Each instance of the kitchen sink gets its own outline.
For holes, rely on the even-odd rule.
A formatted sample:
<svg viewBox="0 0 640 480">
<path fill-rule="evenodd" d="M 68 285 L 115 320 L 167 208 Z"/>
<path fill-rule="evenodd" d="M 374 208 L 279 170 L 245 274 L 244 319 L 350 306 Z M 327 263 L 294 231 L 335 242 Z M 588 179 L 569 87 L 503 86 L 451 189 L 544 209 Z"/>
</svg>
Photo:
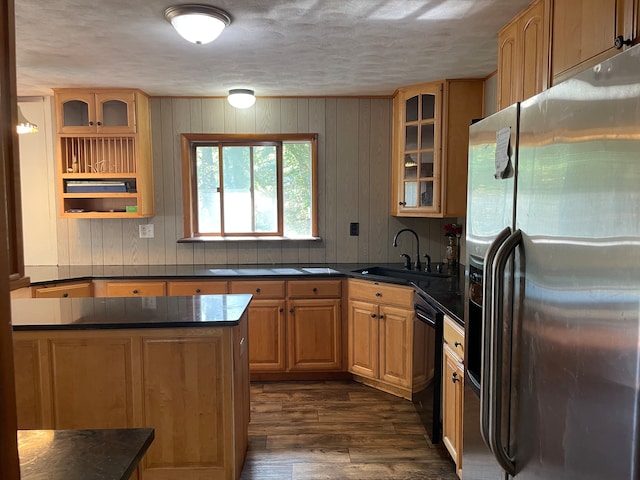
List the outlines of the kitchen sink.
<svg viewBox="0 0 640 480">
<path fill-rule="evenodd" d="M 352 270 L 352 273 L 356 273 L 362 275 L 369 275 L 381 277 L 389 277 L 397 279 L 403 279 L 409 281 L 427 281 L 434 278 L 450 278 L 452 275 L 446 273 L 432 272 L 428 272 L 413 270 L 398 269 L 387 267 L 373 266 L 356 270 Z"/>
</svg>

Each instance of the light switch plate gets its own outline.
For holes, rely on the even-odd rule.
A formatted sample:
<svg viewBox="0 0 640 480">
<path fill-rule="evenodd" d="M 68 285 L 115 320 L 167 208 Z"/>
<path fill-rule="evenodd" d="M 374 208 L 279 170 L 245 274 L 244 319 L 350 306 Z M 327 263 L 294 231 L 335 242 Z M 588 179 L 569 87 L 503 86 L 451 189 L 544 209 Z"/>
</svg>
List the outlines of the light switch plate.
<svg viewBox="0 0 640 480">
<path fill-rule="evenodd" d="M 152 224 L 147 224 L 145 225 L 139 225 L 139 237 L 142 238 L 154 238 L 154 225 Z"/>
</svg>

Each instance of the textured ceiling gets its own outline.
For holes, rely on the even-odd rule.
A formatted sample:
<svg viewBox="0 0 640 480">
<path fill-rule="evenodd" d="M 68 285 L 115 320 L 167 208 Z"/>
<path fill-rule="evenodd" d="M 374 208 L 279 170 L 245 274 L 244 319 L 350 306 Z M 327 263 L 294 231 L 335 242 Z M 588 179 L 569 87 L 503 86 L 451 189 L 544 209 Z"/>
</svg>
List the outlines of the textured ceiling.
<svg viewBox="0 0 640 480">
<path fill-rule="evenodd" d="M 497 32 L 531 0 L 217 0 L 204 2 L 226 10 L 232 16 L 232 23 L 217 40 L 207 45 L 194 45 L 181 38 L 163 16 L 164 8 L 174 4 L 169 0 L 15 0 L 18 96 L 50 95 L 54 87 L 137 87 L 154 96 L 223 96 L 231 88 L 253 88 L 258 96 L 391 95 L 397 87 L 445 78 L 484 77 L 497 68 Z"/>
</svg>

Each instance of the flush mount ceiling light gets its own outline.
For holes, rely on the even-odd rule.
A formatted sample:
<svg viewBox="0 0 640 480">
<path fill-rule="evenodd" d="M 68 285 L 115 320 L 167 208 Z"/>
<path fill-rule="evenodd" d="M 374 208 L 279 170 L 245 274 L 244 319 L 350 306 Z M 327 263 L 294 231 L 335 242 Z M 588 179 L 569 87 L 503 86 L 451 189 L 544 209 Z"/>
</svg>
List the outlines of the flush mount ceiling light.
<svg viewBox="0 0 640 480">
<path fill-rule="evenodd" d="M 18 106 L 18 123 L 16 128 L 18 134 L 33 133 L 38 133 L 38 126 L 26 119 L 26 118 L 22 112 L 20 106 Z"/>
<path fill-rule="evenodd" d="M 256 99 L 253 90 L 247 89 L 229 89 L 228 103 L 237 108 L 249 108 L 255 103 Z"/>
<path fill-rule="evenodd" d="M 197 44 L 206 44 L 211 42 L 216 39 L 231 22 L 229 14 L 222 10 L 212 6 L 200 4 L 185 4 L 167 8 L 164 12 L 165 17 L 182 37 L 191 42 Z"/>
</svg>

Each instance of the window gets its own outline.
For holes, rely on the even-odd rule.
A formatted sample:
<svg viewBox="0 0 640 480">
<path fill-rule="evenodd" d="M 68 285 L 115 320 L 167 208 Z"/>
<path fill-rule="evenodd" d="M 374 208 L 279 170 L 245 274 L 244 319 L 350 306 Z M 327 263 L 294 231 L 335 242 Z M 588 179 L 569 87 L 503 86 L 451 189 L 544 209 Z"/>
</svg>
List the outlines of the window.
<svg viewBox="0 0 640 480">
<path fill-rule="evenodd" d="M 184 241 L 204 240 L 213 238 L 265 237 L 295 239 L 311 239 L 317 237 L 317 134 L 182 134 L 182 162 L 185 226 Z"/>
</svg>

